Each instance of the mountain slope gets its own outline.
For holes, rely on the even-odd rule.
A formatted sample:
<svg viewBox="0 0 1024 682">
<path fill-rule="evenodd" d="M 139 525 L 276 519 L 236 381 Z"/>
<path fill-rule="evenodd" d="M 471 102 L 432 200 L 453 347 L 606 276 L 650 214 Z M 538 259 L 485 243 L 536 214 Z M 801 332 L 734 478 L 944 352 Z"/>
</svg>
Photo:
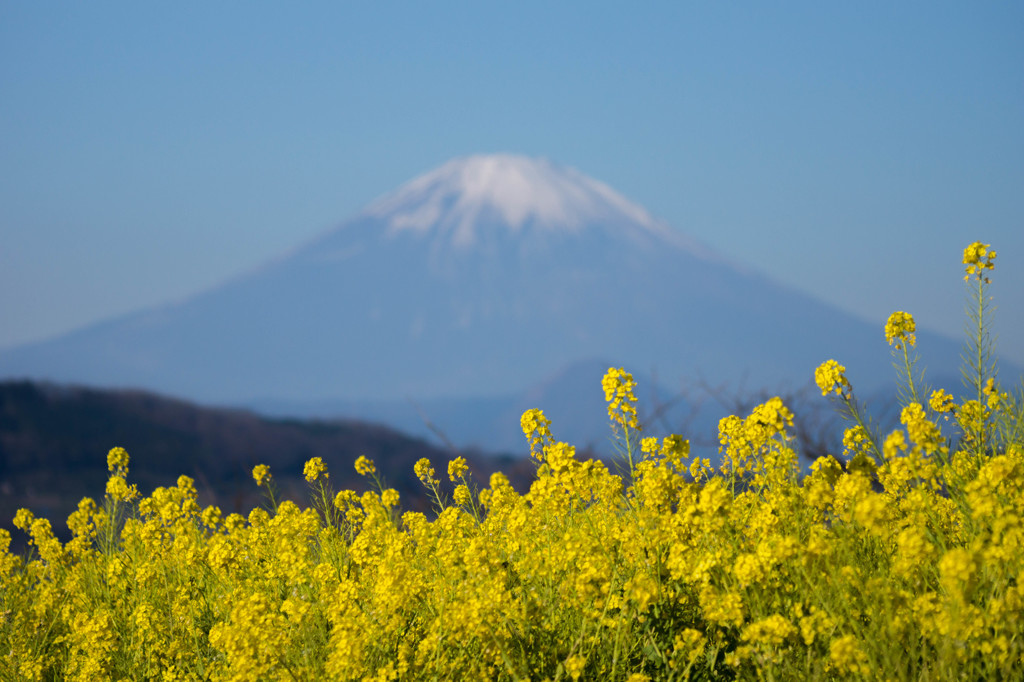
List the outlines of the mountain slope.
<svg viewBox="0 0 1024 682">
<path fill-rule="evenodd" d="M 638 371 L 654 370 L 668 386 L 683 377 L 746 382 L 749 387 L 807 382 L 817 364 L 833 356 L 851 368 L 851 379 L 869 387 L 890 380 L 891 368 L 882 330 L 732 264 L 661 223 L 606 186 L 576 171 L 541 160 L 499 155 L 457 159 L 379 199 L 347 223 L 262 268 L 187 301 L 106 322 L 60 338 L 0 354 L 0 375 L 37 377 L 109 386 L 141 386 L 209 402 L 241 403 L 255 398 L 385 400 L 503 394 L 520 390 L 582 359 L 599 357 Z M 946 372 L 957 366 L 958 346 L 941 337 L 921 332 L 918 339 L 930 365 Z"/>
<path fill-rule="evenodd" d="M 246 512 L 262 502 L 263 491 L 254 484 L 250 473 L 254 464 L 268 464 L 283 496 L 307 505 L 310 491 L 302 476 L 304 461 L 320 456 L 328 466 L 334 489 L 365 490 L 373 484 L 356 474 L 352 465 L 360 454 L 373 458 L 387 485 L 398 489 L 406 509 L 430 510 L 430 501 L 412 469 L 417 459 L 427 457 L 440 472 L 452 453 L 378 425 L 349 421 L 307 421 L 265 418 L 245 411 L 208 408 L 139 391 L 109 391 L 25 382 L 0 382 L 0 527 L 8 528 L 16 510 L 22 506 L 50 519 L 58 530 L 83 496 L 102 499 L 107 475 L 106 454 L 112 446 L 124 446 L 131 456 L 129 480 L 147 495 L 157 486 L 174 486 L 179 475 L 193 476 L 204 504 L 218 504 L 225 513 Z M 495 458 L 464 452 L 476 481 L 485 483 L 492 472 L 499 470 L 507 473 L 520 491 L 527 489 L 533 474 L 531 463 L 511 458 Z"/>
</svg>

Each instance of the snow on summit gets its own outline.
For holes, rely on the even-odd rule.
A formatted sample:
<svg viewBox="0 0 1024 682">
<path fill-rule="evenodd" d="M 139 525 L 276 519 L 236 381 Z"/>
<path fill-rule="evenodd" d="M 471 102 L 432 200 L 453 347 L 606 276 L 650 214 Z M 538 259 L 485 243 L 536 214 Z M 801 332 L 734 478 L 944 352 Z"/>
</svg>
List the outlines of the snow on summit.
<svg viewBox="0 0 1024 682">
<path fill-rule="evenodd" d="M 663 232 L 665 227 L 651 217 L 645 209 L 631 202 L 606 185 L 571 168 L 523 156 L 502 154 L 498 155 L 479 155 L 456 159 L 407 183 L 394 192 L 379 199 L 366 209 L 366 214 L 385 218 L 391 231 L 439 229 L 449 234 L 455 245 L 464 246 L 474 243 L 476 226 L 497 220 L 513 230 L 518 230 L 527 224 L 545 229 L 578 231 L 590 222 L 628 222 L 656 232 Z"/>
</svg>

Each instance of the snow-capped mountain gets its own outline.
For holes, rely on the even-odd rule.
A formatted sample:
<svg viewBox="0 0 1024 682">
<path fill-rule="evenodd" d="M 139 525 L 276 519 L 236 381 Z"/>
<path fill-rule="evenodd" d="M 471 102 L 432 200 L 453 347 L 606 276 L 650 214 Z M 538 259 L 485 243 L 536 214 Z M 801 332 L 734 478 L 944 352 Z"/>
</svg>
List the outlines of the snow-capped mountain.
<svg viewBox="0 0 1024 682">
<path fill-rule="evenodd" d="M 0 376 L 25 376 L 108 386 L 138 386 L 207 402 L 245 403 L 254 399 L 311 400 L 393 400 L 502 395 L 522 390 L 580 361 L 600 358 L 639 372 L 654 372 L 665 386 L 675 386 L 681 378 L 739 382 L 750 388 L 808 382 L 817 363 L 833 357 L 847 365 L 854 384 L 873 386 L 892 380 L 892 370 L 881 326 L 870 325 L 718 256 L 603 184 L 575 170 L 543 160 L 509 155 L 458 158 L 378 199 L 346 223 L 258 269 L 189 300 L 104 322 L 61 337 L 0 354 Z M 942 372 L 956 370 L 957 344 L 922 332 L 918 343 L 930 368 Z"/>
<path fill-rule="evenodd" d="M 422 233 L 431 232 L 440 238 L 446 238 L 454 248 L 471 248 L 480 236 L 480 224 L 495 223 L 514 233 L 522 232 L 528 225 L 533 229 L 560 232 L 576 232 L 596 224 L 614 222 L 624 230 L 670 238 L 674 233 L 665 225 L 654 220 L 645 209 L 631 202 L 607 186 L 571 168 L 558 167 L 543 159 L 536 160 L 516 155 L 480 155 L 451 161 L 437 169 L 415 179 L 369 206 L 363 214 L 382 219 L 390 233 L 408 230 Z"/>
</svg>

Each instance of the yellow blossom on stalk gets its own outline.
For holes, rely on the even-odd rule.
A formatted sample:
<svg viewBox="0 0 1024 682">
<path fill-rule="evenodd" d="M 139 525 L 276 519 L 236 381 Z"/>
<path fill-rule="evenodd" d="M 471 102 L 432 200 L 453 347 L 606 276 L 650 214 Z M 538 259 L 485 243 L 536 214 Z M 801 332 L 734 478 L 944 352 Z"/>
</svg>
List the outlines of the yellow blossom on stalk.
<svg viewBox="0 0 1024 682">
<path fill-rule="evenodd" d="M 336 494 L 333 503 L 336 509 L 344 512 L 357 504 L 358 504 L 358 498 L 355 492 L 351 490 L 343 490 Z"/>
<path fill-rule="evenodd" d="M 741 596 L 734 592 L 721 592 L 706 584 L 699 593 L 699 601 L 705 618 L 713 623 L 724 626 L 738 627 L 744 621 L 743 601 Z"/>
<path fill-rule="evenodd" d="M 900 420 L 906 426 L 908 437 L 926 454 L 932 454 L 942 449 L 943 437 L 940 428 L 930 421 L 927 417 L 922 406 L 917 403 L 910 403 L 902 410 Z"/>
<path fill-rule="evenodd" d="M 453 498 L 456 504 L 466 507 L 472 503 L 472 496 L 468 488 L 465 484 L 460 484 L 453 490 Z"/>
<path fill-rule="evenodd" d="M 560 472 L 570 467 L 575 458 L 575 448 L 567 443 L 557 442 L 545 449 L 546 462 L 553 472 Z"/>
<path fill-rule="evenodd" d="M 738 556 L 733 567 L 733 573 L 736 577 L 740 585 L 744 587 L 757 583 L 765 577 L 764 566 L 757 554 L 749 553 L 745 553 Z"/>
<path fill-rule="evenodd" d="M 997 255 L 994 250 L 989 250 L 990 245 L 979 242 L 974 242 L 964 249 L 963 258 L 963 264 L 966 266 L 964 280 L 968 280 L 972 275 L 976 276 L 979 280 L 983 279 L 986 283 L 990 280 L 983 275 L 984 270 L 993 270 L 995 266 L 993 262 Z"/>
<path fill-rule="evenodd" d="M 270 517 L 266 510 L 256 507 L 249 512 L 248 519 L 249 524 L 254 528 L 264 526 L 270 521 Z"/>
<path fill-rule="evenodd" d="M 529 409 L 524 412 L 521 418 L 521 428 L 530 445 L 531 455 L 539 459 L 545 446 L 553 440 L 550 428 L 550 422 L 539 409 Z"/>
<path fill-rule="evenodd" d="M 663 438 L 660 450 L 660 455 L 677 467 L 682 468 L 682 461 L 688 458 L 690 454 L 690 441 L 679 435 L 673 434 Z"/>
<path fill-rule="evenodd" d="M 429 485 L 434 479 L 435 473 L 436 473 L 428 458 L 421 458 L 414 466 L 414 472 L 418 479 L 425 485 Z"/>
<path fill-rule="evenodd" d="M 370 459 L 363 455 L 360 455 L 354 463 L 354 467 L 357 473 L 364 476 L 372 475 L 376 473 L 375 463 Z"/>
<path fill-rule="evenodd" d="M 844 635 L 832 641 L 829 648 L 829 656 L 831 664 L 842 673 L 858 674 L 866 676 L 871 674 L 870 660 L 861 647 L 855 635 Z"/>
<path fill-rule="evenodd" d="M 989 378 L 982 390 L 986 398 L 986 404 L 989 410 L 995 411 L 999 409 L 1001 405 L 1007 402 L 1010 398 L 1008 394 L 1004 393 L 1000 393 L 996 384 L 994 378 Z"/>
<path fill-rule="evenodd" d="M 231 513 L 224 521 L 224 527 L 229 533 L 233 533 L 243 527 L 246 521 L 242 515 L 238 513 Z"/>
<path fill-rule="evenodd" d="M 67 679 L 84 681 L 109 678 L 111 656 L 116 646 L 116 638 L 113 628 L 113 619 L 107 610 L 100 610 L 94 615 L 78 612 L 72 618 L 69 639 L 69 649 L 71 654 L 68 664 Z"/>
<path fill-rule="evenodd" d="M 133 483 L 130 487 L 122 476 L 115 475 L 109 478 L 106 485 L 106 492 L 112 499 L 120 501 L 129 501 L 136 498 L 139 494 L 137 488 Z"/>
<path fill-rule="evenodd" d="M 190 477 L 183 475 L 178 477 L 176 483 L 177 487 L 186 497 L 190 497 L 194 499 L 197 494 L 197 491 L 195 487 L 195 481 Z"/>
<path fill-rule="evenodd" d="M 929 401 L 929 405 L 933 411 L 945 415 L 944 418 L 949 419 L 948 413 L 955 412 L 956 408 L 953 396 L 948 393 L 943 389 L 939 389 L 932 392 Z"/>
<path fill-rule="evenodd" d="M 78 503 L 76 511 L 72 512 L 67 519 L 67 528 L 75 535 L 67 547 L 73 554 L 82 555 L 91 547 L 91 541 L 96 538 L 98 526 L 103 524 L 105 520 L 93 499 L 85 497 Z"/>
<path fill-rule="evenodd" d="M 936 551 L 934 544 L 929 539 L 925 528 L 919 525 L 913 525 L 902 530 L 896 537 L 897 550 L 896 561 L 893 568 L 897 575 L 908 577 L 920 570 L 931 561 Z"/>
<path fill-rule="evenodd" d="M 459 457 L 448 462 L 448 474 L 451 481 L 455 482 L 462 478 L 468 470 L 468 466 L 464 457 Z"/>
<path fill-rule="evenodd" d="M 21 530 L 28 531 L 35 518 L 34 514 L 27 508 L 19 508 L 17 511 L 13 520 L 13 525 Z"/>
<path fill-rule="evenodd" d="M 797 633 L 797 629 L 784 617 L 777 613 L 761 619 L 744 627 L 741 633 L 741 638 L 753 644 L 764 644 L 770 647 L 780 647 L 786 639 Z"/>
<path fill-rule="evenodd" d="M 221 522 L 222 514 L 220 507 L 210 505 L 204 509 L 201 515 L 201 522 L 210 529 L 215 527 Z"/>
<path fill-rule="evenodd" d="M 963 403 L 957 411 L 956 418 L 962 430 L 965 441 L 969 442 L 973 442 L 983 430 L 991 414 L 990 410 L 984 405 L 976 400 L 970 400 Z"/>
<path fill-rule="evenodd" d="M 860 425 L 855 425 L 848 428 L 844 431 L 843 439 L 844 453 L 850 456 L 867 451 L 870 439 L 866 429 Z"/>
<path fill-rule="evenodd" d="M 827 633 L 833 629 L 835 622 L 833 618 L 816 606 L 810 606 L 810 614 L 806 616 L 801 617 L 799 621 L 801 635 L 805 644 L 810 646 L 819 635 Z"/>
<path fill-rule="evenodd" d="M 969 587 L 977 570 L 974 554 L 965 548 L 954 548 L 947 551 L 940 560 L 938 565 L 941 583 L 948 593 L 958 595 Z"/>
<path fill-rule="evenodd" d="M 851 394 L 851 386 L 845 375 L 846 368 L 842 365 L 838 364 L 834 359 L 830 359 L 819 366 L 815 371 L 815 380 L 824 397 L 834 393 L 845 399 L 849 399 Z"/>
<path fill-rule="evenodd" d="M 916 324 L 911 314 L 901 311 L 896 311 L 890 315 L 885 326 L 885 334 L 887 342 L 892 345 L 897 349 L 901 349 L 904 342 L 909 346 L 914 346 L 916 342 Z"/>
<path fill-rule="evenodd" d="M 887 436 L 883 446 L 883 454 L 888 461 L 896 458 L 908 448 L 904 434 L 901 430 L 895 430 Z"/>
<path fill-rule="evenodd" d="M 489 479 L 489 484 L 492 489 L 497 490 L 505 490 L 510 489 L 510 482 L 507 475 L 497 470 L 496 472 L 492 473 Z"/>
<path fill-rule="evenodd" d="M 61 560 L 64 555 L 64 550 L 59 540 L 53 535 L 52 526 L 49 520 L 44 518 L 35 518 L 27 529 L 32 539 L 32 543 L 36 546 L 40 556 L 43 560 L 51 563 L 55 563 Z"/>
<path fill-rule="evenodd" d="M 855 503 L 853 516 L 856 521 L 868 531 L 880 537 L 886 537 L 886 522 L 889 515 L 889 501 L 885 496 L 880 494 L 868 493 Z"/>
<path fill-rule="evenodd" d="M 114 447 L 108 453 L 107 457 L 108 471 L 113 472 L 117 469 L 121 469 L 127 472 L 129 461 L 129 456 L 126 450 L 121 447 Z"/>
<path fill-rule="evenodd" d="M 304 476 L 306 481 L 312 483 L 319 479 L 322 474 L 325 479 L 329 477 L 326 466 L 321 457 L 314 457 L 306 462 L 304 466 Z"/>
<path fill-rule="evenodd" d="M 12 540 L 10 532 L 6 529 L 0 528 L 0 582 L 5 582 L 13 569 L 15 568 L 17 560 L 9 552 L 11 541 Z"/>
<path fill-rule="evenodd" d="M 209 644 L 225 654 L 233 679 L 266 679 L 278 676 L 280 655 L 286 644 L 286 640 L 292 629 L 287 626 L 287 618 L 265 594 L 255 593 L 247 596 L 239 596 L 232 600 L 230 614 L 227 619 L 216 623 L 209 631 Z"/>
<path fill-rule="evenodd" d="M 630 373 L 621 368 L 609 368 L 602 380 L 602 385 L 608 405 L 608 414 L 612 422 L 623 428 L 639 429 L 640 427 L 635 406 L 637 400 L 635 393 L 636 382 Z"/>
<path fill-rule="evenodd" d="M 690 475 L 695 481 L 700 479 L 703 476 L 707 476 L 711 471 L 711 463 L 709 458 L 705 458 L 695 457 L 688 468 L 688 471 Z"/>
<path fill-rule="evenodd" d="M 255 466 L 252 471 L 252 475 L 258 486 L 262 486 L 267 481 L 271 478 L 270 467 L 263 464 Z"/>
<path fill-rule="evenodd" d="M 399 492 L 391 488 L 387 488 L 381 494 L 381 500 L 385 507 L 394 507 L 398 505 L 400 498 Z"/>
</svg>

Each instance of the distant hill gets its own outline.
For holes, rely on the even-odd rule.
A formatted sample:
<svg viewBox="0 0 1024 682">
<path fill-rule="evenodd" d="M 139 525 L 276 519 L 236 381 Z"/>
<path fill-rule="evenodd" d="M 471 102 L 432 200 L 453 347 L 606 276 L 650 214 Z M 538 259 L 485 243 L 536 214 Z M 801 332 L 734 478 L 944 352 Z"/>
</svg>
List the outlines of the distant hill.
<svg viewBox="0 0 1024 682">
<path fill-rule="evenodd" d="M 218 504 L 224 512 L 246 512 L 261 502 L 262 492 L 250 477 L 253 465 L 268 464 L 284 495 L 304 505 L 309 500 L 301 469 L 308 458 L 319 456 L 326 462 L 334 488 L 367 489 L 367 481 L 355 473 L 353 463 L 360 454 L 374 459 L 387 484 L 401 492 L 403 509 L 429 509 L 429 504 L 412 470 L 418 458 L 429 457 L 441 475 L 453 453 L 385 427 L 354 421 L 332 421 L 265 418 L 240 410 L 209 408 L 140 391 L 117 391 L 19 381 L 0 383 L 0 527 L 12 529 L 11 521 L 17 509 L 25 506 L 50 519 L 58 533 L 64 531 L 66 517 L 84 495 L 101 501 L 107 476 L 106 453 L 114 446 L 124 447 L 131 456 L 129 479 L 146 495 L 157 486 L 174 485 L 179 474 L 194 477 L 203 504 Z M 489 456 L 476 452 L 459 452 L 468 460 L 475 479 L 484 487 L 492 471 L 503 470 L 522 491 L 532 478 L 532 465 L 522 458 Z"/>
</svg>

